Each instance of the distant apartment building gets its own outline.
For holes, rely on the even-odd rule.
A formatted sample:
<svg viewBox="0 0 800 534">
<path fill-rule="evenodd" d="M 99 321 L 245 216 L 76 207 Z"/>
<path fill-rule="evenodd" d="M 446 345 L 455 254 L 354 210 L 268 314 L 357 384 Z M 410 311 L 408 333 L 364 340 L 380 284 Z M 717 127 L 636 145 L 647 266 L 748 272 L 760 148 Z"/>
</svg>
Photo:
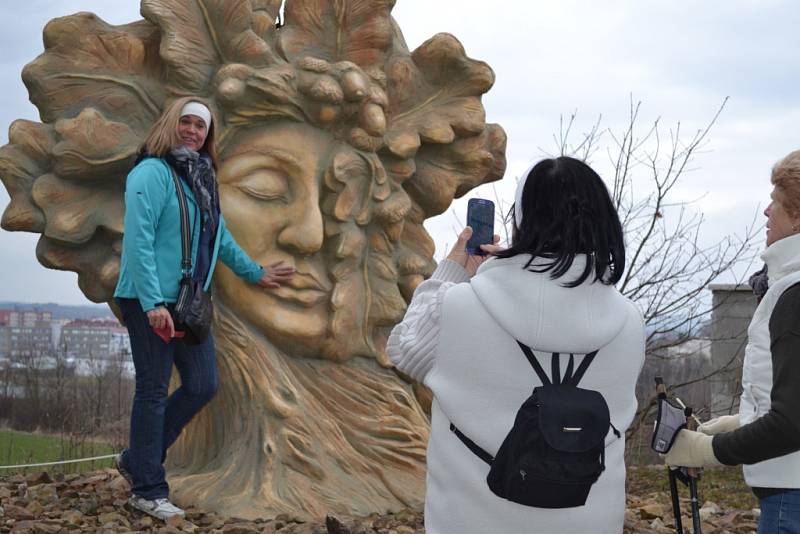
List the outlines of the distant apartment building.
<svg viewBox="0 0 800 534">
<path fill-rule="evenodd" d="M 72 358 L 102 360 L 109 359 L 116 359 L 120 353 L 130 353 L 130 343 L 127 330 L 116 321 L 104 320 L 74 320 L 62 326 L 58 349 L 66 352 L 67 356 Z"/>
<path fill-rule="evenodd" d="M 31 311 L 7 310 L 0 310 L 0 323 L 6 322 L 7 326 L 18 327 L 32 327 L 40 323 L 52 321 L 52 313 L 48 311 L 43 312 Z"/>
<path fill-rule="evenodd" d="M 9 342 L 8 335 L 8 330 L 5 324 L 0 323 L 0 362 L 8 359 Z"/>
<path fill-rule="evenodd" d="M 0 310 L 0 358 L 17 361 L 32 357 L 40 357 L 49 354 L 53 347 L 52 312 L 21 311 L 15 310 Z"/>
</svg>

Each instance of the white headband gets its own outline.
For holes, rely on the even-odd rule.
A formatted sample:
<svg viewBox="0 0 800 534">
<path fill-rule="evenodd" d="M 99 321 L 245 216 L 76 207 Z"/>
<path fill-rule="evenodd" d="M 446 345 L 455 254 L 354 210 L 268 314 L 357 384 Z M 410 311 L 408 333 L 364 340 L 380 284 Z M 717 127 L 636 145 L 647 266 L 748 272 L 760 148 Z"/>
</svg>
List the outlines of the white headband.
<svg viewBox="0 0 800 534">
<path fill-rule="evenodd" d="M 524 189 L 528 176 L 536 164 L 535 162 L 525 171 L 518 181 L 515 197 L 514 207 L 515 211 L 515 219 L 517 230 L 521 227 L 523 215 L 522 198 Z"/>
<path fill-rule="evenodd" d="M 193 115 L 202 119 L 206 126 L 206 130 L 208 131 L 212 122 L 210 110 L 203 104 L 195 101 L 191 101 L 184 105 L 181 111 L 181 117 L 189 115 Z"/>
</svg>

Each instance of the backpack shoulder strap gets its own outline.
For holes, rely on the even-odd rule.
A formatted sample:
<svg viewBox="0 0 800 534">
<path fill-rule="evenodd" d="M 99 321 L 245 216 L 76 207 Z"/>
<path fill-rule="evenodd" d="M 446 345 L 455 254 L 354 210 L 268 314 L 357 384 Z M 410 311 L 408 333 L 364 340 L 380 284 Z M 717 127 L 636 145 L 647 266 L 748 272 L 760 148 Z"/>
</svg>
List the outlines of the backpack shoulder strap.
<svg viewBox="0 0 800 534">
<path fill-rule="evenodd" d="M 562 379 L 562 383 L 570 385 L 574 370 L 574 354 L 571 353 L 569 359 L 567 367 L 565 371 L 564 376 Z"/>
<path fill-rule="evenodd" d="M 471 452 L 486 463 L 490 465 L 494 462 L 494 457 L 480 447 L 464 434 L 452 423 L 450 423 L 450 429 L 462 442 Z"/>
<path fill-rule="evenodd" d="M 550 385 L 551 382 L 544 370 L 538 361 L 535 355 L 531 349 L 527 346 L 518 340 L 516 340 L 518 344 L 536 373 L 540 379 L 543 385 Z"/>
<path fill-rule="evenodd" d="M 596 350 L 587 354 L 586 354 L 577 368 L 570 378 L 568 383 L 573 386 L 577 386 L 599 350 Z"/>
</svg>

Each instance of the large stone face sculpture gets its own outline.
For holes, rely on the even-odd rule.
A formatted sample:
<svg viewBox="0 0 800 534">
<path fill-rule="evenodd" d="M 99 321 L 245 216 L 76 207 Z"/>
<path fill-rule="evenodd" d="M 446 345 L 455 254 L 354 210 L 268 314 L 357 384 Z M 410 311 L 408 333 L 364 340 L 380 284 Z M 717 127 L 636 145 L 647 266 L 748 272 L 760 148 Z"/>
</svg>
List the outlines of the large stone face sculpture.
<svg viewBox="0 0 800 534">
<path fill-rule="evenodd" d="M 283 260 L 299 271 L 289 286 L 272 292 L 244 283 L 221 265 L 214 283 L 216 310 L 214 334 L 220 368 L 220 391 L 170 452 L 172 489 L 177 501 L 244 517 L 263 516 L 284 512 L 311 517 L 333 511 L 361 514 L 418 506 L 423 502 L 427 419 L 411 385 L 393 371 L 383 349 L 389 330 L 401 318 L 415 286 L 433 271 L 433 243 L 421 224 L 425 218 L 444 212 L 454 197 L 503 175 L 505 136 L 500 126 L 486 124 L 480 97 L 494 82 L 488 65 L 468 58 L 455 37 L 440 33 L 410 53 L 390 12 L 395 0 L 287 0 L 284 26 L 275 26 L 281 0 L 142 0 L 143 21 L 114 27 L 85 12 L 51 21 L 44 30 L 45 52 L 25 68 L 22 76 L 43 123 L 17 121 L 10 127 L 9 144 L 0 149 L 0 176 L 12 198 L 1 220 L 5 230 L 41 233 L 36 256 L 47 267 L 78 272 L 80 289 L 94 302 L 110 302 L 118 274 L 125 179 L 146 132 L 169 99 L 192 94 L 207 97 L 216 107 L 221 159 L 219 178 L 223 211 L 238 242 L 260 263 Z"/>
</svg>

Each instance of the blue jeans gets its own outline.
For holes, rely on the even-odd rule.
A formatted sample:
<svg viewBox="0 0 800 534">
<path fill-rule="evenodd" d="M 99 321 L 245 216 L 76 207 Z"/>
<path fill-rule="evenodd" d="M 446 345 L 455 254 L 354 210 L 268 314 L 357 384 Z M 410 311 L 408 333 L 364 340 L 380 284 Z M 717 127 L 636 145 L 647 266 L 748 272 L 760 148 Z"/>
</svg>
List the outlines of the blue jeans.
<svg viewBox="0 0 800 534">
<path fill-rule="evenodd" d="M 163 465 L 167 450 L 176 440 L 183 429 L 200 409 L 212 399 L 218 388 L 218 377 L 215 353 L 211 336 L 202 344 L 188 346 L 179 337 L 166 343 L 155 334 L 138 300 L 134 299 L 117 299 L 130 336 L 131 348 L 135 371 L 135 392 L 131 414 L 129 448 L 122 454 L 122 464 L 131 473 L 133 480 L 133 493 L 149 500 L 168 497 L 169 490 Z M 168 396 L 168 390 L 173 363 L 180 374 L 181 386 Z"/>
<path fill-rule="evenodd" d="M 760 504 L 761 514 L 758 526 L 758 534 L 800 534 L 800 489 L 795 489 L 760 499 Z"/>
</svg>

